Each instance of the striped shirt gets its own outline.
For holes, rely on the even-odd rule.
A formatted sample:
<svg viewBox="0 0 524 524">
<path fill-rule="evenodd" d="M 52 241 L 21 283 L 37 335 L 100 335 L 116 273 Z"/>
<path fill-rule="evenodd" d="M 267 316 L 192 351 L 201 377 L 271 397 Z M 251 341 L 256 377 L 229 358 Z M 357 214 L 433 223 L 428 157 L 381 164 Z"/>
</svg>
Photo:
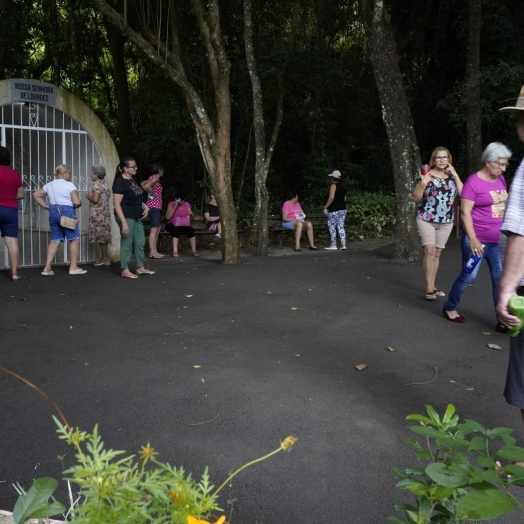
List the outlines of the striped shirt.
<svg viewBox="0 0 524 524">
<path fill-rule="evenodd" d="M 503 223 L 501 227 L 501 239 L 500 246 L 502 259 L 505 256 L 508 234 L 516 234 L 524 237 L 524 158 L 516 171 L 516 172 L 510 188 L 509 197 L 506 203 L 506 208 Z M 524 286 L 524 275 L 520 282 L 520 286 Z"/>
</svg>

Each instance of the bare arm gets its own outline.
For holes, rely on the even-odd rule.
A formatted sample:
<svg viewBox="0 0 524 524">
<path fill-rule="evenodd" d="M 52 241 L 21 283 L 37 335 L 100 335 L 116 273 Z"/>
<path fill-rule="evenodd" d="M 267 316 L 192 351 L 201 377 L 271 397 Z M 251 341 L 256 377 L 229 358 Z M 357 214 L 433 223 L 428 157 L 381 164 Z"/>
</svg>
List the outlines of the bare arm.
<svg viewBox="0 0 524 524">
<path fill-rule="evenodd" d="M 86 198 L 91 202 L 94 204 L 98 203 L 100 199 L 100 194 L 98 190 L 94 186 L 93 189 L 90 191 L 86 193 Z"/>
<path fill-rule="evenodd" d="M 165 216 L 166 220 L 170 220 L 172 217 L 178 205 L 177 201 L 169 203 L 166 211 L 166 215 Z"/>
<path fill-rule="evenodd" d="M 461 211 L 461 218 L 463 227 L 468 237 L 470 243 L 471 249 L 473 254 L 483 255 L 483 247 L 481 242 L 477 238 L 474 230 L 472 218 L 471 214 L 474 206 L 475 202 L 471 200 L 462 198 L 460 207 Z"/>
<path fill-rule="evenodd" d="M 144 181 L 141 184 L 142 188 L 150 194 L 154 196 L 155 196 L 155 191 L 154 193 L 153 187 L 159 180 L 159 176 L 156 176 L 150 180 Z"/>
<path fill-rule="evenodd" d="M 455 169 L 452 165 L 448 165 L 446 171 L 451 173 L 454 176 L 458 194 L 460 196 L 462 191 L 463 185 L 463 183 L 460 178 Z"/>
<path fill-rule="evenodd" d="M 33 193 L 33 200 L 41 207 L 49 211 L 49 207 L 50 207 L 47 203 L 45 199 L 47 195 L 44 189 L 40 188 Z"/>
<path fill-rule="evenodd" d="M 510 234 L 507 245 L 506 253 L 503 266 L 503 270 L 499 282 L 499 297 L 496 309 L 500 319 L 503 323 L 511 327 L 519 324 L 521 319 L 511 314 L 508 310 L 508 304 L 511 297 L 516 295 L 515 291 L 524 275 L 524 236 L 516 234 Z"/>
<path fill-rule="evenodd" d="M 431 179 L 430 175 L 428 173 L 427 175 L 421 176 L 421 180 L 415 187 L 412 194 L 412 200 L 416 203 L 420 202 L 420 201 L 423 197 L 425 188 L 429 183 Z"/>
<path fill-rule="evenodd" d="M 72 191 L 71 190 L 70 195 L 72 202 L 74 208 L 78 208 L 81 207 L 82 203 L 79 196 L 78 192 L 76 189 Z"/>
<path fill-rule="evenodd" d="M 20 200 L 24 198 L 24 190 L 23 186 L 22 186 L 17 189 L 16 198 L 18 200 Z"/>
<path fill-rule="evenodd" d="M 324 210 L 328 210 L 327 209 L 332 202 L 333 202 L 336 190 L 336 184 L 331 184 L 329 191 L 328 199 L 324 207 Z"/>
<path fill-rule="evenodd" d="M 289 213 L 287 210 L 283 210 L 282 213 L 282 221 L 294 221 L 295 219 L 295 217 L 289 217 Z"/>
<path fill-rule="evenodd" d="M 121 203 L 123 199 L 123 195 L 115 193 L 113 195 L 113 204 L 115 212 L 117 216 L 121 223 L 122 231 L 122 236 L 126 237 L 129 233 L 129 227 L 126 220 L 121 207 Z"/>
</svg>

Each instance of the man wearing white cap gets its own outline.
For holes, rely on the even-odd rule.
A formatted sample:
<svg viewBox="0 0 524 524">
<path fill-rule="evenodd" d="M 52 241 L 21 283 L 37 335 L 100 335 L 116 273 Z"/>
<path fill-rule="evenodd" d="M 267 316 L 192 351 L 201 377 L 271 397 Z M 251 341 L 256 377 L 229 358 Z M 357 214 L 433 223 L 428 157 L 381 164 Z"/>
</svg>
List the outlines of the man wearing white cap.
<svg viewBox="0 0 524 524">
<path fill-rule="evenodd" d="M 506 247 L 503 268 L 499 283 L 499 298 L 497 306 L 497 311 L 500 319 L 505 325 L 512 327 L 520 324 L 520 319 L 509 312 L 508 307 L 509 300 L 517 294 L 524 295 L 524 158 L 516 171 L 510 190 L 503 222 L 501 229 L 501 251 Z M 509 404 L 520 408 L 522 418 L 524 423 L 524 329 L 518 336 L 510 339 L 510 355 L 504 396 Z M 502 108 L 501 111 L 515 114 L 517 123 L 517 134 L 524 143 L 524 85 L 515 106 Z"/>
</svg>

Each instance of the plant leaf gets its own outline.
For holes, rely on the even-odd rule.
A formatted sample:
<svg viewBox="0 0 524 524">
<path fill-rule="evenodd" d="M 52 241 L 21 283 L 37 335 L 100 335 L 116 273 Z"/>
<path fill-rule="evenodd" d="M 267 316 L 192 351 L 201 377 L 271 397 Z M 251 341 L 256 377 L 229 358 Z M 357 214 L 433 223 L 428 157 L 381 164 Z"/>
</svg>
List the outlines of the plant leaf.
<svg viewBox="0 0 524 524">
<path fill-rule="evenodd" d="M 451 488 L 455 488 L 467 485 L 470 481 L 468 476 L 471 470 L 470 466 L 459 464 L 446 464 L 438 462 L 428 465 L 425 469 L 426 474 L 436 483 L 445 487 Z"/>
<path fill-rule="evenodd" d="M 514 461 L 524 461 L 524 448 L 516 446 L 504 446 L 497 451 L 496 454 L 499 457 Z"/>
<path fill-rule="evenodd" d="M 14 524 L 20 524 L 31 518 L 32 518 L 32 513 L 42 509 L 42 505 L 46 503 L 56 488 L 58 483 L 54 479 L 43 477 L 45 478 L 36 479 L 26 494 L 20 496 L 17 501 L 13 510 L 13 518 Z M 46 516 L 49 516 L 57 513 L 53 513 Z M 52 505 L 47 507 L 52 507 Z"/>
<path fill-rule="evenodd" d="M 510 497 L 495 489 L 485 489 L 487 490 L 473 491 L 468 493 L 459 500 L 457 507 L 457 518 L 467 520 L 486 520 L 493 519 L 516 508 L 516 503 Z"/>
</svg>

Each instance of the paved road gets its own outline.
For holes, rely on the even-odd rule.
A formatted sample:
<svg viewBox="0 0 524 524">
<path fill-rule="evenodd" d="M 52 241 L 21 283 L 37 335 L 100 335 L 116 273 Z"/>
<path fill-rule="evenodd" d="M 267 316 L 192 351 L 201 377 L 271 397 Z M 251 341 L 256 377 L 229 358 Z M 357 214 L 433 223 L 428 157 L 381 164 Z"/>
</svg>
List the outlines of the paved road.
<svg viewBox="0 0 524 524">
<path fill-rule="evenodd" d="M 423 411 L 426 402 L 441 410 L 451 401 L 463 417 L 475 419 L 489 427 L 504 425 L 515 427 L 520 443 L 524 434 L 517 410 L 507 406 L 502 396 L 509 339 L 492 331 L 495 323 L 486 267 L 464 298 L 460 311 L 468 320 L 463 326 L 446 322 L 441 313 L 443 301 L 425 302 L 420 265 L 390 261 L 390 248 L 361 244 L 346 252 L 308 252 L 259 260 L 248 256 L 236 267 L 221 266 L 214 258 L 151 261 L 158 274 L 135 281 L 120 279 L 118 268 L 91 268 L 85 276 L 69 276 L 63 268 L 55 268 L 55 277 L 42 278 L 37 270 L 25 270 L 22 282 L 12 284 L 3 272 L 0 276 L 0 362 L 34 382 L 57 401 L 73 425 L 89 430 L 97 422 L 108 446 L 133 452 L 149 441 L 160 453 L 161 459 L 186 466 L 198 474 L 208 465 L 215 483 L 220 483 L 235 467 L 276 447 L 279 440 L 294 432 L 299 438 L 294 449 L 241 474 L 222 504 L 234 499 L 233 524 L 380 523 L 393 512 L 393 504 L 406 499 L 396 488 L 392 468 L 418 464 L 402 440 L 409 436 L 405 415 Z M 14 499 L 11 483 L 17 481 L 26 486 L 38 475 L 59 478 L 62 466 L 57 456 L 66 453 L 66 467 L 73 453 L 55 438 L 50 406 L 34 392 L 12 378 L 0 375 L 0 483 L 0 507 L 11 510 Z M 452 242 L 442 258 L 439 287 L 448 291 L 459 267 L 458 242 Z M 502 352 L 486 348 L 489 342 L 500 344 Z M 369 367 L 360 373 L 354 366 L 364 363 Z M 498 520 L 506 523 L 522 521 L 516 517 Z M 287 248 L 273 254 L 293 253 Z"/>
</svg>

